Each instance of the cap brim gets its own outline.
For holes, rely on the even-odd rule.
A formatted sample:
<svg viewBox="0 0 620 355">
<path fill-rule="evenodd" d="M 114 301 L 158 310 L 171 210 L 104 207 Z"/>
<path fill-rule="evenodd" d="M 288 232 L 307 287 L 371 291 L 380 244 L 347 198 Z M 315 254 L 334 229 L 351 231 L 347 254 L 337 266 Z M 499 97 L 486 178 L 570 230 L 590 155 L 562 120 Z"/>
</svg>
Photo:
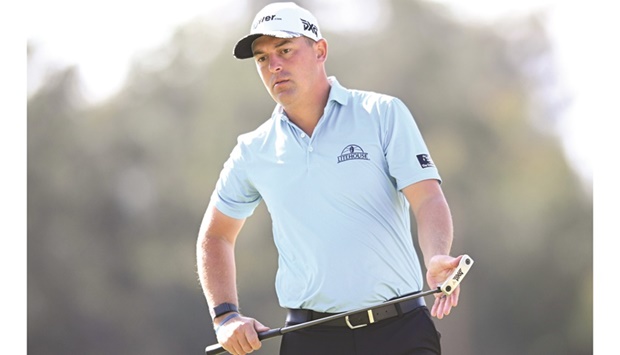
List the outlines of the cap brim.
<svg viewBox="0 0 620 355">
<path fill-rule="evenodd" d="M 234 57 L 238 59 L 245 59 L 253 57 L 252 45 L 254 41 L 260 37 L 265 35 L 270 36 L 281 38 L 293 38 L 303 36 L 300 34 L 283 31 L 272 31 L 274 32 L 257 33 L 248 35 L 239 40 L 235 46 L 233 52 Z"/>
<path fill-rule="evenodd" d="M 252 45 L 253 41 L 262 36 L 264 34 L 251 34 L 246 36 L 238 41 L 234 48 L 233 55 L 238 59 L 245 59 L 253 57 L 252 49 Z"/>
</svg>

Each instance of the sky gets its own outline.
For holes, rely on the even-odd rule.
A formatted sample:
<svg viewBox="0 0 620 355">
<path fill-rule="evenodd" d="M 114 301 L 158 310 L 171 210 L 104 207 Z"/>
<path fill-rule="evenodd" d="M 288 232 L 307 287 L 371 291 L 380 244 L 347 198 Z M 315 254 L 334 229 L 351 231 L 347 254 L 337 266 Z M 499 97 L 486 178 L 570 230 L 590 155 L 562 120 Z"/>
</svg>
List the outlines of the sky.
<svg viewBox="0 0 620 355">
<path fill-rule="evenodd" d="M 618 51 L 618 40 L 611 37 L 620 33 L 614 1 L 594 0 L 583 1 L 561 0 L 428 0 L 449 5 L 455 15 L 463 21 L 492 23 L 506 17 L 526 15 L 535 11 L 545 11 L 547 27 L 557 54 L 557 68 L 562 82 L 573 99 L 567 108 L 558 131 L 568 159 L 592 192 L 594 163 L 597 164 L 597 181 L 594 196 L 596 204 L 597 189 L 618 196 L 614 176 L 606 168 L 619 159 L 613 153 L 619 151 L 610 123 L 620 118 L 620 112 L 615 104 L 618 91 L 620 57 Z M 177 26 L 214 12 L 218 13 L 217 19 L 209 18 L 224 23 L 246 16 L 247 0 L 186 0 L 164 1 L 129 0 L 87 1 L 70 0 L 38 1 L 32 0 L 28 2 L 28 9 L 0 9 L 0 41 L 11 48 L 23 49 L 24 43 L 11 36 L 11 31 L 24 32 L 27 42 L 35 43 L 38 49 L 31 60 L 59 65 L 76 64 L 82 74 L 88 93 L 93 101 L 104 99 L 119 89 L 128 70 L 128 65 L 136 55 L 165 43 Z M 356 0 L 317 0 L 326 10 L 316 14 L 319 19 L 334 14 L 340 22 L 354 30 L 362 16 L 372 16 L 375 0 L 365 0 L 363 8 Z M 17 58 L 14 66 L 2 65 L 1 78 L 13 78 L 20 68 L 27 74 L 25 82 L 19 76 L 14 86 L 8 87 L 0 83 L 0 98 L 12 97 L 13 91 L 32 93 L 40 84 L 45 74 L 32 69 L 41 65 L 27 65 L 26 55 Z M 595 214 L 595 233 L 599 221 L 616 219 L 610 208 Z M 21 96 L 12 101 L 17 103 L 16 113 L 23 114 L 27 98 Z M 12 148 L 4 139 L 0 159 L 9 159 Z M 24 188 L 25 176 L 17 174 L 15 184 Z M 0 114 L 7 117 L 15 113 L 1 106 Z M 15 168 L 25 170 L 25 161 L 18 160 Z M 17 122 L 17 129 L 25 133 L 25 123 Z M 3 193 L 13 184 L 8 183 L 3 186 Z M 604 223 L 600 228 L 608 230 Z"/>
<path fill-rule="evenodd" d="M 89 94 L 96 100 L 104 99 L 120 87 L 132 58 L 139 53 L 164 43 L 176 27 L 191 20 L 216 12 L 223 21 L 242 17 L 246 15 L 245 5 L 248 0 L 228 0 L 212 1 L 200 0 L 150 1 L 142 0 L 122 1 L 116 0 L 100 1 L 57 0 L 53 1 L 37 1 L 37 10 L 27 14 L 27 39 L 38 47 L 38 55 L 33 58 L 63 65 L 77 63 L 87 83 Z M 557 0 L 486 1 L 482 0 L 430 0 L 451 5 L 459 16 L 472 21 L 491 21 L 501 16 L 514 16 L 526 14 L 532 11 L 552 7 Z M 338 21 L 331 21 L 352 30 L 363 31 L 368 18 L 378 11 L 377 0 L 364 0 L 364 7 L 354 6 L 360 0 L 316 0 L 318 10 L 314 14 L 325 22 L 334 16 Z M 40 84 L 41 74 L 28 73 L 28 91 L 35 90 Z"/>
<path fill-rule="evenodd" d="M 209 22 L 219 21 L 226 22 L 243 15 L 245 0 L 216 1 L 198 0 L 153 1 L 139 0 L 111 0 L 105 1 L 55 0 L 53 1 L 37 1 L 37 11 L 28 13 L 27 38 L 38 50 L 33 56 L 34 60 L 60 65 L 77 64 L 86 82 L 86 94 L 95 101 L 104 99 L 120 88 L 128 71 L 128 65 L 134 57 L 145 51 L 157 48 L 168 40 L 178 26 L 216 12 L 218 17 L 209 16 Z M 28 88 L 29 94 L 41 84 L 42 73 L 28 72 Z"/>
</svg>

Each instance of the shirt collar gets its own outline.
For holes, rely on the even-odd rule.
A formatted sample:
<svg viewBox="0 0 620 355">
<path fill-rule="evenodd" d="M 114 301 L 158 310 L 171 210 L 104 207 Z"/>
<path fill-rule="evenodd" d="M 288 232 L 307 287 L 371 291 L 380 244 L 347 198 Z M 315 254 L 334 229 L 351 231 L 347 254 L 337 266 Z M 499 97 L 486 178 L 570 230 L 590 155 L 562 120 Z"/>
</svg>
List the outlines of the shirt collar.
<svg viewBox="0 0 620 355">
<path fill-rule="evenodd" d="M 335 101 L 339 103 L 344 106 L 348 104 L 349 95 L 347 91 L 344 87 L 340 85 L 335 76 L 331 76 L 327 78 L 331 86 L 330 94 L 328 98 L 328 102 Z"/>
<path fill-rule="evenodd" d="M 328 98 L 328 102 L 334 101 L 342 105 L 347 105 L 349 99 L 349 95 L 346 88 L 340 85 L 338 81 L 335 76 L 329 76 L 328 80 L 331 86 L 330 92 Z M 282 120 L 288 120 L 288 117 L 284 113 L 283 107 L 279 104 L 277 104 L 272 114 L 272 117 L 281 119 Z"/>
</svg>

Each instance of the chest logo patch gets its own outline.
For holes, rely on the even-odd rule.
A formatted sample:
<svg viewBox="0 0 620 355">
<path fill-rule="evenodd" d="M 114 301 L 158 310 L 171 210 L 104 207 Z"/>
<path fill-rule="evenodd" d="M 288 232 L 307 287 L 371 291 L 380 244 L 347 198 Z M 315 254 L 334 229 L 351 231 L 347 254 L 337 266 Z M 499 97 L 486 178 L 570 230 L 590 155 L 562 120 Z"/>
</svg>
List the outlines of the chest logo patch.
<svg viewBox="0 0 620 355">
<path fill-rule="evenodd" d="M 345 147 L 342 151 L 340 156 L 338 156 L 338 163 L 340 163 L 351 160 L 369 160 L 368 153 L 364 152 L 360 146 L 354 144 L 350 144 Z"/>
</svg>

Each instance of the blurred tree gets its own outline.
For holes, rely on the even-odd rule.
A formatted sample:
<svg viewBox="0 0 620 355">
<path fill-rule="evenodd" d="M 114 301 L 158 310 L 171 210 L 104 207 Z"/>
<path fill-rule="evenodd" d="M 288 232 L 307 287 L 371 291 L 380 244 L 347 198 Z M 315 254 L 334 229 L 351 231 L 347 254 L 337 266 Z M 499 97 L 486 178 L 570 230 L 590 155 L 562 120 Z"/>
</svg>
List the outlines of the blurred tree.
<svg viewBox="0 0 620 355">
<path fill-rule="evenodd" d="M 222 34 L 206 22 L 182 26 L 168 43 L 136 61 L 122 91 L 107 101 L 91 107 L 80 98 L 79 78 L 75 67 L 56 71 L 28 102 L 28 346 L 31 353 L 148 354 L 196 353 L 215 340 L 208 313 L 195 273 L 195 240 L 201 218 L 221 167 L 239 134 L 251 130 L 268 118 L 274 105 L 250 62 L 239 62 L 231 58 L 232 43 L 248 29 L 242 24 Z M 468 252 L 477 262 L 463 288 L 461 304 L 447 320 L 438 321 L 446 354 L 588 354 L 592 348 L 592 203 L 570 170 L 553 135 L 541 129 L 559 117 L 557 102 L 540 96 L 540 88 L 548 84 L 552 51 L 537 17 L 487 27 L 456 22 L 444 7 L 421 1 L 385 0 L 387 26 L 364 34 L 323 31 L 331 46 L 327 69 L 346 87 L 378 91 L 400 97 L 413 111 L 444 179 L 443 187 L 454 214 L 456 233 L 454 254 Z M 282 325 L 284 312 L 277 305 L 273 282 L 277 262 L 268 213 L 262 204 L 243 229 L 237 248 L 240 298 L 243 311 L 274 327 Z M 278 341 L 267 341 L 259 354 L 277 354 Z M 255 11 L 267 2 L 252 4 Z"/>
</svg>

